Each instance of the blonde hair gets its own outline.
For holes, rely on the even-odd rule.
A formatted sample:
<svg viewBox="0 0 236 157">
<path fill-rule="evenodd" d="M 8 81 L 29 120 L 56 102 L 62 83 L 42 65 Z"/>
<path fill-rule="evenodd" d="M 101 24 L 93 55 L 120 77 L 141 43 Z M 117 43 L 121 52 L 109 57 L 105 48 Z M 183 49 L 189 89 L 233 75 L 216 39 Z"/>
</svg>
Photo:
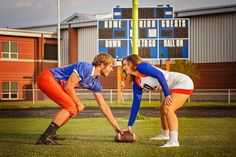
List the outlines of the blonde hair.
<svg viewBox="0 0 236 157">
<path fill-rule="evenodd" d="M 110 54 L 106 53 L 101 53 L 97 55 L 96 55 L 92 63 L 95 67 L 96 67 L 102 64 L 102 63 L 106 66 L 112 63 L 114 63 L 114 59 L 113 58 Z"/>
</svg>

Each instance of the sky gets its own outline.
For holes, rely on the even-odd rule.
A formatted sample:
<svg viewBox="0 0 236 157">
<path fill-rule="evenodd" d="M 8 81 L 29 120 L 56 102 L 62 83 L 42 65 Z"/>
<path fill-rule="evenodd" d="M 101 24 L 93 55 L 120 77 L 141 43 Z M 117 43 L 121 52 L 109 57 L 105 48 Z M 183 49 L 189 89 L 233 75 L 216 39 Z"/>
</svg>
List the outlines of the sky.
<svg viewBox="0 0 236 157">
<path fill-rule="evenodd" d="M 17 27 L 32 26 L 52 24 L 57 24 L 57 0 L 0 0 L 0 28 L 4 28 L 8 27 L 11 28 Z M 88 13 L 92 14 L 103 13 L 112 13 L 112 8 L 119 4 L 121 8 L 124 7 L 132 7 L 132 0 L 60 0 L 61 10 L 61 21 L 67 18 L 75 13 Z M 226 5 L 236 4 L 236 0 L 171 0 L 138 0 L 139 7 L 150 7 L 158 5 L 166 5 L 168 4 L 174 7 L 174 10 L 182 10 L 196 8 L 217 6 Z"/>
</svg>

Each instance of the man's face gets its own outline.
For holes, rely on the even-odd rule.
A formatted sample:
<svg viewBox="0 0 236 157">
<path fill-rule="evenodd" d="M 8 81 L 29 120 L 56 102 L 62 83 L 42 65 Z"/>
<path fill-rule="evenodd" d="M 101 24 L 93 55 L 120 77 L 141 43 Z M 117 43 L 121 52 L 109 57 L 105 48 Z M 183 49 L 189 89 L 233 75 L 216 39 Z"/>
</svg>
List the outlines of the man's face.
<svg viewBox="0 0 236 157">
<path fill-rule="evenodd" d="M 110 65 L 104 66 L 101 70 L 101 75 L 105 77 L 106 77 L 111 73 L 109 72 L 113 71 L 113 63 L 108 64 Z"/>
</svg>

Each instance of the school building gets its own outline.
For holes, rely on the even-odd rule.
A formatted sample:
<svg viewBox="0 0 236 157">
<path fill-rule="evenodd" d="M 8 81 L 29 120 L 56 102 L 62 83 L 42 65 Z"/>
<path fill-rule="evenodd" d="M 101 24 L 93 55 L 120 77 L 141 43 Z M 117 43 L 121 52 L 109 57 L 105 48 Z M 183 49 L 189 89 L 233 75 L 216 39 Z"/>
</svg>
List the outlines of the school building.
<svg viewBox="0 0 236 157">
<path fill-rule="evenodd" d="M 36 82 L 36 78 L 42 70 L 57 66 L 57 42 L 55 33 L 45 32 L 32 31 L 9 29 L 0 29 L 0 92 L 0 100 L 32 100 L 36 95 L 36 90 L 32 91 L 32 89 L 37 89 Z"/>
<path fill-rule="evenodd" d="M 236 5 L 229 5 L 225 6 L 221 6 L 183 10 L 175 11 L 175 18 L 190 18 L 190 60 L 197 65 L 197 71 L 200 77 L 194 81 L 195 89 L 236 89 L 236 39 Z M 15 29 L 0 29 L 0 100 L 26 100 L 38 94 L 33 92 L 27 94 L 27 90 L 22 89 L 36 89 L 36 76 L 44 69 L 57 66 L 57 48 L 56 32 L 57 24 L 54 25 L 35 26 L 29 27 L 23 27 Z M 97 23 L 98 19 L 111 19 L 113 14 L 88 14 L 76 13 L 61 22 L 61 65 L 65 65 L 80 61 L 86 61 L 91 62 L 93 58 L 98 52 L 98 40 Z M 109 78 L 101 79 L 104 89 L 117 89 L 116 78 L 116 69 L 110 74 Z M 161 60 L 150 60 L 150 63 L 158 65 Z"/>
</svg>

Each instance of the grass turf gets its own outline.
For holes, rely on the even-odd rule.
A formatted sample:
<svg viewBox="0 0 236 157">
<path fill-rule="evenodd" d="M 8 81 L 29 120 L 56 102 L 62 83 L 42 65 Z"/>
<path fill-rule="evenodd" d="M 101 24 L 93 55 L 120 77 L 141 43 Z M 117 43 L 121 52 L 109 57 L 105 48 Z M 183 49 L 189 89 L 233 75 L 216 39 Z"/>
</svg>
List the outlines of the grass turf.
<svg viewBox="0 0 236 157">
<path fill-rule="evenodd" d="M 179 123 L 180 127 L 179 132 L 179 136 L 180 148 L 160 148 L 159 146 L 165 143 L 164 141 L 150 141 L 149 138 L 154 136 L 160 132 L 161 128 L 159 118 L 149 118 L 142 120 L 137 120 L 132 130 L 139 136 L 139 141 L 136 143 L 115 143 L 113 140 L 115 134 L 111 126 L 105 118 L 100 118 L 72 119 L 58 131 L 58 134 L 67 139 L 59 142 L 63 145 L 48 146 L 42 145 L 33 145 L 39 136 L 50 123 L 51 119 L 25 118 L 2 118 L 0 121 L 0 156 L 9 157 L 17 156 L 19 157 L 27 156 L 34 157 L 38 156 L 42 157 L 45 156 L 67 157 L 84 156 L 88 157 L 103 156 L 101 157 L 132 156 L 139 157 L 146 156 L 150 157 L 154 156 L 163 157 L 168 157 L 172 156 L 179 157 L 189 157 L 193 156 L 208 157 L 220 157 L 224 156 L 229 157 L 236 156 L 236 142 L 235 138 L 236 130 L 236 118 L 180 118 Z M 117 120 L 121 126 L 125 127 L 127 123 L 126 119 L 121 118 Z"/>
</svg>

